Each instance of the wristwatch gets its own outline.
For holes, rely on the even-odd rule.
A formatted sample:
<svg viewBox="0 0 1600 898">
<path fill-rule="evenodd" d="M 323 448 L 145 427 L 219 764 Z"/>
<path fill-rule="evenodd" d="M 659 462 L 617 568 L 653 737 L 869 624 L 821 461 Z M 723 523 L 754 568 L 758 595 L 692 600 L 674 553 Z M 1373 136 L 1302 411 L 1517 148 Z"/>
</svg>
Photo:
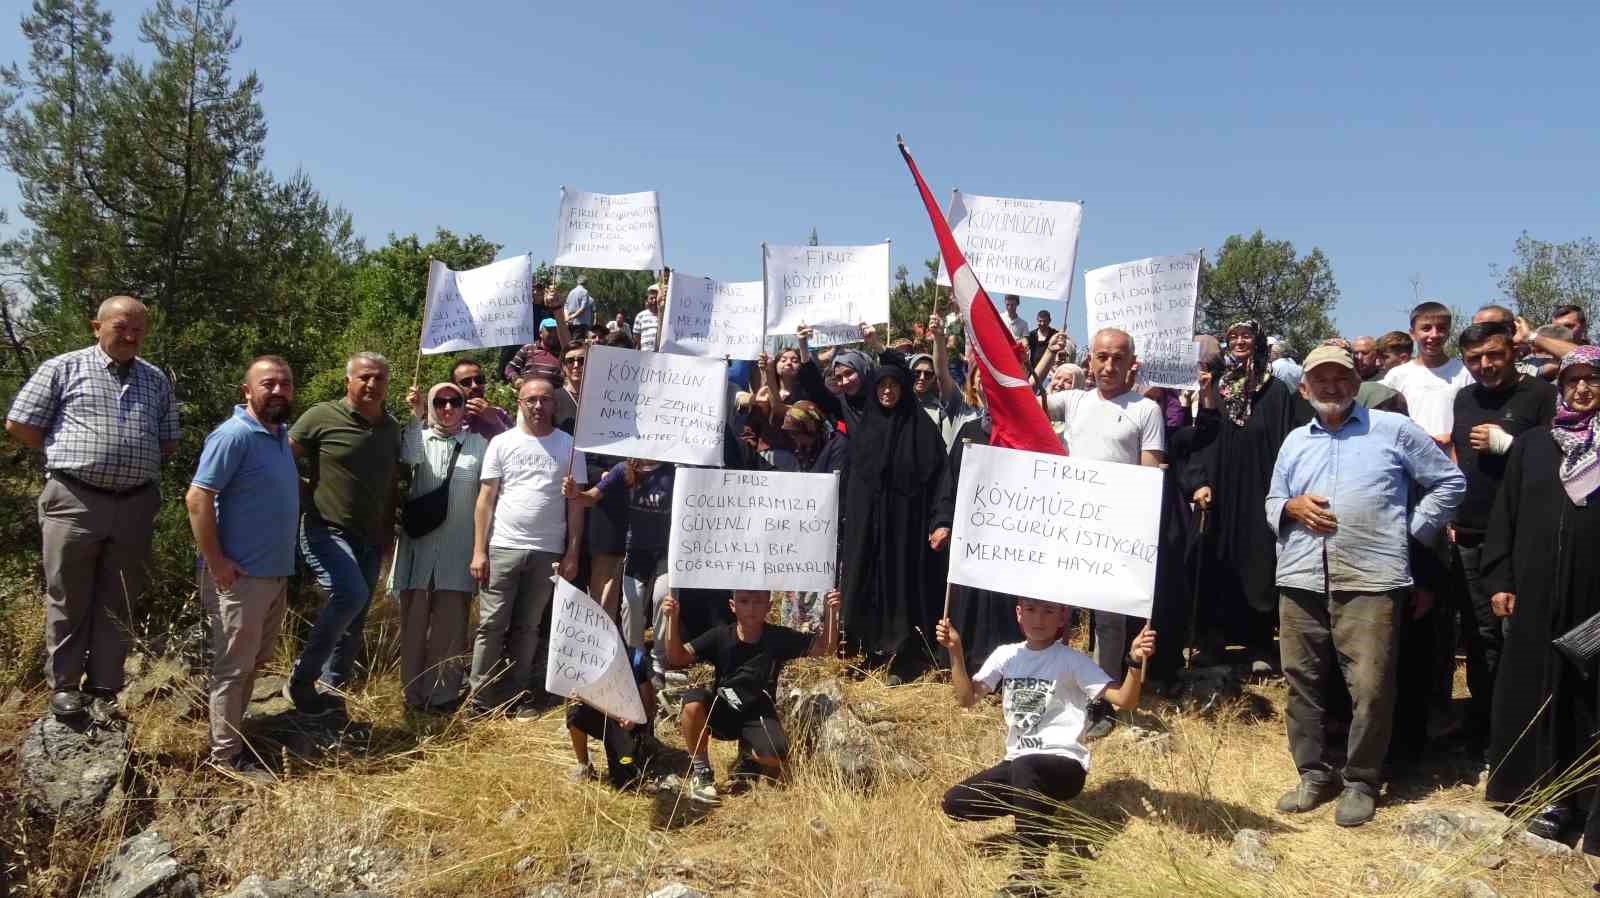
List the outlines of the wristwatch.
<svg viewBox="0 0 1600 898">
<path fill-rule="evenodd" d="M 1143 662 L 1134 660 L 1131 655 L 1125 655 L 1123 662 L 1125 668 L 1143 670 Z"/>
</svg>

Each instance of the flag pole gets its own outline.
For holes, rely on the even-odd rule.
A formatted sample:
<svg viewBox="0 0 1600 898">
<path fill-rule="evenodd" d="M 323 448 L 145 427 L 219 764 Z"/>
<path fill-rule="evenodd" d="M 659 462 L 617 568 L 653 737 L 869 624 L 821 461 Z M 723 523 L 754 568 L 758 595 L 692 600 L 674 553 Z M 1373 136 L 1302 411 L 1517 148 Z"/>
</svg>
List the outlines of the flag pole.
<svg viewBox="0 0 1600 898">
<path fill-rule="evenodd" d="M 418 350 L 411 385 L 414 388 L 418 387 L 420 379 L 420 370 L 422 362 L 423 350 L 422 342 L 427 330 L 428 318 L 428 300 L 433 288 L 433 264 L 434 260 L 431 255 L 428 260 L 428 272 L 422 309 L 422 314 L 419 329 Z"/>
</svg>

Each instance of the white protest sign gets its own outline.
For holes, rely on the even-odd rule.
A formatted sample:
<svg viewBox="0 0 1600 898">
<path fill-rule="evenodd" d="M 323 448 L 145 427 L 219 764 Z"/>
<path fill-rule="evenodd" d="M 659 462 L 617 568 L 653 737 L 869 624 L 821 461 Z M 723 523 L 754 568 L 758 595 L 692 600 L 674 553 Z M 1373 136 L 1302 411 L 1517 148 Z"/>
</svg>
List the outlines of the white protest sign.
<svg viewBox="0 0 1600 898">
<path fill-rule="evenodd" d="M 1085 273 L 1088 330 L 1090 334 L 1109 326 L 1123 330 L 1133 338 L 1140 367 L 1139 380 L 1152 386 L 1197 389 L 1198 348 L 1193 341 L 1200 253 L 1190 254 L 1148 258 L 1094 269 Z"/>
<path fill-rule="evenodd" d="M 476 348 L 527 344 L 535 338 L 536 330 L 531 294 L 533 268 L 531 255 L 522 255 L 458 273 L 437 260 L 431 260 L 426 296 L 420 349 L 423 354 L 435 354 Z"/>
<path fill-rule="evenodd" d="M 574 435 L 578 449 L 609 455 L 700 465 L 723 464 L 723 433 L 727 396 L 726 363 L 721 359 L 699 358 L 669 353 L 636 351 L 595 344 L 588 350 Z"/>
<path fill-rule="evenodd" d="M 600 604 L 564 579 L 556 577 L 545 682 L 547 692 L 584 701 L 611 718 L 641 724 L 647 720 L 626 650 L 617 628 Z"/>
<path fill-rule="evenodd" d="M 763 246 L 768 334 L 793 334 L 803 324 L 819 327 L 812 345 L 822 346 L 846 341 L 835 338 L 847 326 L 856 334 L 850 340 L 861 339 L 854 327 L 860 323 L 885 323 L 889 315 L 890 246 L 889 242 L 857 246 Z"/>
<path fill-rule="evenodd" d="M 807 347 L 815 349 L 861 343 L 862 336 L 859 324 L 832 324 L 828 325 L 808 325 L 811 331 Z M 766 340 L 766 349 L 769 354 L 774 354 L 785 348 L 798 347 L 798 337 L 792 334 L 777 334 L 769 333 Z"/>
<path fill-rule="evenodd" d="M 653 191 L 624 194 L 602 194 L 571 190 L 561 187 L 554 265 L 623 270 L 660 270 L 663 266 L 661 230 L 657 194 Z"/>
<path fill-rule="evenodd" d="M 662 322 L 660 351 L 697 356 L 754 360 L 763 351 L 765 340 L 764 284 L 760 281 L 746 282 L 725 282 L 674 272 L 668 283 L 664 322 Z"/>
<path fill-rule="evenodd" d="M 827 592 L 835 585 L 838 509 L 838 478 L 831 474 L 795 473 L 679 468 L 674 479 L 668 563 L 673 588 L 789 590 Z"/>
<path fill-rule="evenodd" d="M 1082 203 L 973 195 L 954 191 L 948 220 L 953 236 L 982 286 L 992 295 L 1009 293 L 1064 302 L 1070 301 L 1082 212 Z M 950 280 L 941 260 L 937 284 L 950 286 Z"/>
<path fill-rule="evenodd" d="M 966 447 L 960 471 L 949 570 L 949 581 L 987 590 L 1148 618 L 1153 599 L 1163 481 L 1161 469 L 972 444 Z"/>
</svg>

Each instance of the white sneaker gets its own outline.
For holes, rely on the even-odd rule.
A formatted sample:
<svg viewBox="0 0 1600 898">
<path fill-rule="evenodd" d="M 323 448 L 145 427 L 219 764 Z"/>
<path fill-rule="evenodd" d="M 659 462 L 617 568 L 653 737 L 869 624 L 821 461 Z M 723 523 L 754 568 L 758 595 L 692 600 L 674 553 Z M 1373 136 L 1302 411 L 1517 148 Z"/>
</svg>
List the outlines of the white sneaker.
<svg viewBox="0 0 1600 898">
<path fill-rule="evenodd" d="M 721 798 L 715 785 L 714 774 L 709 770 L 692 772 L 689 794 L 691 800 L 701 804 L 714 805 L 720 804 Z"/>
</svg>

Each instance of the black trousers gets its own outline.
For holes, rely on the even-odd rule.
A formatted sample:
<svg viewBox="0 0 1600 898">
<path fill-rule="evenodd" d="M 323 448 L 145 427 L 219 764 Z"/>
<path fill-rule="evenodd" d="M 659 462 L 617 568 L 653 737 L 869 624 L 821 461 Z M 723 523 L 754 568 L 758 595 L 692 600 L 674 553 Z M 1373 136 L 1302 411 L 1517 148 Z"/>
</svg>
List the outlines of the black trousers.
<svg viewBox="0 0 1600 898">
<path fill-rule="evenodd" d="M 953 819 L 968 821 L 986 820 L 1004 816 L 1015 816 L 1017 833 L 1023 844 L 1033 848 L 1044 848 L 1051 840 L 1050 823 L 1062 804 L 1081 793 L 1086 777 L 1086 770 L 1075 760 L 1058 755 L 1030 754 L 997 765 L 976 774 L 951 787 L 942 798 L 942 812 Z"/>
<path fill-rule="evenodd" d="M 1455 583 L 1452 589 L 1455 611 L 1460 614 L 1462 631 L 1466 634 L 1467 656 L 1467 684 L 1471 695 L 1466 726 L 1466 736 L 1480 746 L 1486 744 L 1490 720 L 1494 686 L 1504 641 L 1502 619 L 1494 614 L 1490 600 L 1492 591 L 1480 575 L 1481 535 L 1458 531 L 1458 540 L 1453 549 Z"/>
<path fill-rule="evenodd" d="M 640 741 L 638 737 L 649 730 L 643 726 L 629 731 L 593 707 L 582 703 L 575 703 L 569 711 L 566 720 L 568 726 L 602 741 L 607 761 L 608 777 L 613 786 L 622 787 L 636 779 L 640 773 L 644 759 L 640 757 Z"/>
</svg>

